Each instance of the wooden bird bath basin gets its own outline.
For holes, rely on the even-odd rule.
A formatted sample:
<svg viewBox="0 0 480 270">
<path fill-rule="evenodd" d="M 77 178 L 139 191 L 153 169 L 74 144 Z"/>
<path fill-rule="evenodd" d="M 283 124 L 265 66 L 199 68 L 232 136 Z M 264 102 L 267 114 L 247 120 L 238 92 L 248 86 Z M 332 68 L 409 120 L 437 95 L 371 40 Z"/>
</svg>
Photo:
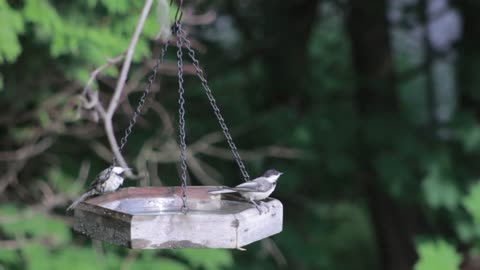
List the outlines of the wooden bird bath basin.
<svg viewBox="0 0 480 270">
<path fill-rule="evenodd" d="M 181 187 L 136 187 L 124 188 L 112 193 L 93 198 L 81 203 L 76 207 L 74 217 L 74 229 L 92 238 L 118 245 L 124 246 L 134 249 L 210 248 L 238 248 L 278 233 L 282 231 L 283 215 L 283 207 L 279 200 L 267 198 L 266 203 L 270 210 L 261 214 L 251 203 L 231 196 L 212 195 L 208 194 L 209 190 L 218 189 L 213 186 L 189 186 L 187 190 L 187 206 L 189 210 L 186 214 L 181 213 Z"/>
</svg>

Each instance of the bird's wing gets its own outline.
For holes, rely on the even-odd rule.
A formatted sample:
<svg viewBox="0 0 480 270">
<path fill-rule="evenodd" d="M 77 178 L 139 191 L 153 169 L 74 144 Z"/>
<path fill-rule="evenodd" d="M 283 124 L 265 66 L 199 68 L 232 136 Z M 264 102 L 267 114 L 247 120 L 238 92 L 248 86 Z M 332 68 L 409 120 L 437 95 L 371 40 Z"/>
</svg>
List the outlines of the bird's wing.
<svg viewBox="0 0 480 270">
<path fill-rule="evenodd" d="M 227 189 L 223 189 L 213 190 L 208 191 L 208 193 L 214 195 L 228 193 L 234 193 L 238 191 L 234 190 L 226 188 Z"/>
<path fill-rule="evenodd" d="M 257 182 L 256 182 L 251 181 L 247 182 L 240 184 L 233 188 L 233 189 L 238 190 L 256 190 L 258 187 L 259 186 Z"/>
<path fill-rule="evenodd" d="M 254 180 L 239 185 L 232 189 L 234 190 L 241 191 L 248 191 L 265 192 L 269 190 L 272 186 L 272 184 L 266 180 L 264 179 L 258 179 L 258 178 Z"/>
<path fill-rule="evenodd" d="M 94 180 L 95 181 L 92 181 L 88 189 L 91 190 L 96 188 L 98 184 L 100 184 L 106 181 L 107 179 L 107 173 L 109 169 L 110 171 L 110 167 L 109 167 L 98 174 Z M 113 173 L 112 171 L 109 173 Z"/>
</svg>

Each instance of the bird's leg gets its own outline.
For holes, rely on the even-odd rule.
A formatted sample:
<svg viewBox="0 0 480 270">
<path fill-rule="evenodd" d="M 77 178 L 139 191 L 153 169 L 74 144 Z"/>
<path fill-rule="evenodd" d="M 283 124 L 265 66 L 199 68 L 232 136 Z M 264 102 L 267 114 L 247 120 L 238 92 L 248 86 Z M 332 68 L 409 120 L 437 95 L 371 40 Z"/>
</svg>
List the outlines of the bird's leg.
<svg viewBox="0 0 480 270">
<path fill-rule="evenodd" d="M 266 209 L 267 214 L 270 210 L 270 207 L 269 206 L 266 202 L 262 201 L 260 201 L 260 205 L 265 207 Z"/>
<path fill-rule="evenodd" d="M 250 199 L 250 202 L 253 203 L 259 212 L 259 214 L 262 214 L 263 213 L 261 209 L 259 204 L 257 203 L 252 199 Z"/>
</svg>

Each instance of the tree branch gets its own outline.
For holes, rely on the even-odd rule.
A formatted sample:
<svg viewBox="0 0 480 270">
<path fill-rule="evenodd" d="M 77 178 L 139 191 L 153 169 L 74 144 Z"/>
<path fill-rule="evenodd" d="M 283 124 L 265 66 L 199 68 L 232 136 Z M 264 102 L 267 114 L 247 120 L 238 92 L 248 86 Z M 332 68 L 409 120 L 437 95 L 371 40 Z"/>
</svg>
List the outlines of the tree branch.
<svg viewBox="0 0 480 270">
<path fill-rule="evenodd" d="M 8 151 L 0 152 L 0 161 L 18 161 L 28 159 L 34 156 L 42 153 L 47 149 L 53 144 L 53 139 L 49 137 L 48 137 L 35 144 L 33 144 L 27 145 L 22 148 L 12 151 Z"/>
<path fill-rule="evenodd" d="M 118 79 L 114 94 L 111 100 L 108 108 L 105 114 L 104 121 L 104 125 L 111 148 L 115 156 L 119 163 L 123 167 L 128 167 L 126 162 L 120 151 L 117 141 L 115 137 L 114 132 L 112 121 L 113 115 L 117 107 L 124 88 L 127 77 L 131 64 L 134 52 L 147 17 L 153 4 L 153 0 L 146 0 L 139 20 L 127 51 L 119 79 Z"/>
<path fill-rule="evenodd" d="M 154 0 L 146 0 L 138 23 L 128 49 L 126 55 L 121 72 L 119 79 L 118 79 L 114 94 L 110 102 L 107 112 L 107 118 L 111 119 L 118 105 L 127 77 L 130 68 L 133 55 L 141 33 L 150 10 Z"/>
</svg>

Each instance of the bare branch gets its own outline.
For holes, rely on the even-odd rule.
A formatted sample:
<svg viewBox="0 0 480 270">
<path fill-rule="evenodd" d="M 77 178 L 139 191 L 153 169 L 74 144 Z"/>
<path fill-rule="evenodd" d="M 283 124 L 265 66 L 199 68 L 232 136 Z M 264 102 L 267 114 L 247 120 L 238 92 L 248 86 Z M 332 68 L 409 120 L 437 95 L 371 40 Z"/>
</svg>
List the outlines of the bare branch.
<svg viewBox="0 0 480 270">
<path fill-rule="evenodd" d="M 222 174 L 216 169 L 207 163 L 198 158 L 197 160 L 198 162 L 208 175 L 209 175 L 214 179 L 219 182 L 223 180 L 224 178 Z"/>
<path fill-rule="evenodd" d="M 91 84 L 92 86 L 94 80 L 97 78 L 98 74 L 104 70 L 118 63 L 124 58 L 124 54 L 123 54 L 113 58 L 108 58 L 106 63 L 101 66 L 97 68 L 92 72 L 90 77 L 85 86 L 83 90 L 82 95 L 84 95 L 89 91 L 91 90 Z"/>
<path fill-rule="evenodd" d="M 17 150 L 0 152 L 0 161 L 17 161 L 21 160 L 28 159 L 34 156 L 42 153 L 47 149 L 53 144 L 53 139 L 49 137 L 48 137 L 39 142 L 40 143 L 27 145 Z"/>
<path fill-rule="evenodd" d="M 108 140 L 111 146 L 111 149 L 114 155 L 119 163 L 122 167 L 127 168 L 128 166 L 123 156 L 120 151 L 118 144 L 115 137 L 112 121 L 108 120 L 104 122 L 104 125 Z"/>
<path fill-rule="evenodd" d="M 168 112 L 163 105 L 158 102 L 154 100 L 153 100 L 150 105 L 153 110 L 157 113 L 163 124 L 164 131 L 168 134 L 173 134 L 174 131 L 173 122 Z"/>
<path fill-rule="evenodd" d="M 150 162 L 147 162 L 148 174 L 150 179 L 150 183 L 151 181 L 152 185 L 156 185 L 160 186 L 164 184 L 163 183 L 158 174 L 158 164 Z"/>
<path fill-rule="evenodd" d="M 261 240 L 262 247 L 266 250 L 265 251 L 270 254 L 276 263 L 279 268 L 284 269 L 288 267 L 287 261 L 285 257 L 280 249 L 272 239 L 268 238 Z"/>
<path fill-rule="evenodd" d="M 91 74 L 89 79 L 83 89 L 82 93 L 80 97 L 81 106 L 78 107 L 77 116 L 80 119 L 80 112 L 82 108 L 91 111 L 93 120 L 98 123 L 99 117 L 99 113 L 104 120 L 106 117 L 106 113 L 104 108 L 100 102 L 99 95 L 98 91 L 93 91 L 91 86 L 100 73 L 104 70 L 120 62 L 124 57 L 124 53 L 114 58 L 108 58 L 106 63 L 99 67 L 94 70 Z"/>
<path fill-rule="evenodd" d="M 110 162 L 111 160 L 111 156 L 112 154 L 109 148 L 100 143 L 96 141 L 93 141 L 90 145 L 90 146 L 92 149 L 99 157 L 107 162 Z"/>
<path fill-rule="evenodd" d="M 118 79 L 114 94 L 110 102 L 107 112 L 107 118 L 111 119 L 117 107 L 122 93 L 124 88 L 127 77 L 131 64 L 134 52 L 147 17 L 153 4 L 153 0 L 146 0 L 138 23 L 128 49 L 126 55 L 120 75 L 119 79 Z"/>
<path fill-rule="evenodd" d="M 81 164 L 81 165 L 78 176 L 76 182 L 80 184 L 80 186 L 83 186 L 86 182 L 87 181 L 91 165 L 91 161 L 89 160 L 84 160 Z"/>
<path fill-rule="evenodd" d="M 23 169 L 26 164 L 26 160 L 21 160 L 19 161 L 11 162 L 11 165 L 9 166 L 6 174 L 0 178 L 3 181 L 0 181 L 0 194 L 2 194 L 7 187 L 12 184 L 18 182 L 17 174 Z"/>
<path fill-rule="evenodd" d="M 190 170 L 198 179 L 201 182 L 205 185 L 219 185 L 219 181 L 212 176 L 207 173 L 198 161 L 196 157 L 190 152 L 192 151 L 188 151 L 187 158 L 188 167 Z"/>
<path fill-rule="evenodd" d="M 272 157 L 288 159 L 293 159 L 300 158 L 307 154 L 298 149 L 278 146 L 273 145 L 255 150 L 250 151 L 246 150 L 239 151 L 242 157 L 246 160 L 255 160 L 264 157 Z M 199 152 L 208 155 L 218 157 L 224 159 L 233 159 L 233 157 L 230 149 L 226 149 L 213 146 L 209 145 L 208 148 L 206 145 L 202 145 L 202 147 L 195 149 Z"/>
<path fill-rule="evenodd" d="M 217 15 L 216 12 L 211 10 L 203 14 L 198 15 L 194 15 L 192 9 L 185 9 L 184 12 L 184 20 L 183 18 L 184 23 L 191 25 L 207 25 L 212 23 L 217 19 Z"/>
<path fill-rule="evenodd" d="M 9 250 L 14 250 L 19 249 L 23 246 L 16 240 L 4 240 L 0 241 L 0 249 Z"/>
<path fill-rule="evenodd" d="M 123 91 L 133 56 L 140 35 L 145 23 L 147 17 L 149 13 L 152 6 L 153 0 L 146 0 L 138 23 L 131 41 L 128 49 L 126 55 L 121 72 L 119 79 L 118 79 L 114 94 L 111 100 L 104 119 L 104 125 L 111 148 L 116 158 L 122 167 L 128 167 L 127 163 L 121 153 L 116 139 L 114 133 L 112 122 L 113 115 L 118 105 L 121 95 Z"/>
</svg>

